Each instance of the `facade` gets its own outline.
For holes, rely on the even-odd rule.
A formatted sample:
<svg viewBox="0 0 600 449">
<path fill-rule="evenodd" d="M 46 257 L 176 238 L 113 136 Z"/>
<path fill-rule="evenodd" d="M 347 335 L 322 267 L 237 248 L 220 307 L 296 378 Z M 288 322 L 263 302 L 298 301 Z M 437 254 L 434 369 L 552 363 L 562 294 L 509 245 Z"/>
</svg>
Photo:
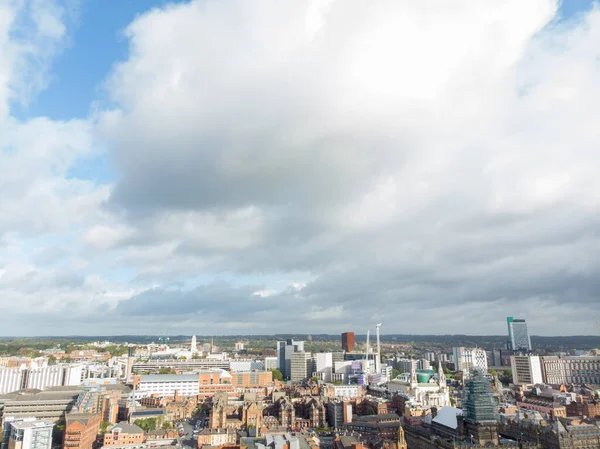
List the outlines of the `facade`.
<svg viewBox="0 0 600 449">
<path fill-rule="evenodd" d="M 88 414 L 70 413 L 66 415 L 64 436 L 63 439 L 63 449 L 93 449 L 102 419 L 99 414 Z"/>
<path fill-rule="evenodd" d="M 277 357 L 265 357 L 264 362 L 264 368 L 265 370 L 278 369 Z"/>
<path fill-rule="evenodd" d="M 298 351 L 300 352 L 295 352 L 291 355 L 290 366 L 290 380 L 293 382 L 301 382 L 305 380 L 309 377 L 312 372 L 312 357 L 310 352 Z"/>
<path fill-rule="evenodd" d="M 340 429 L 343 425 L 348 423 L 352 421 L 352 404 L 348 402 L 336 400 L 332 400 L 327 403 L 327 421 L 330 427 L 336 429 Z"/>
<path fill-rule="evenodd" d="M 54 423 L 48 421 L 34 420 L 24 420 L 22 421 L 14 421 L 9 424 L 9 435 L 7 449 L 51 449 L 52 441 L 52 434 Z"/>
<path fill-rule="evenodd" d="M 134 384 L 137 391 L 147 392 L 154 395 L 163 396 L 173 396 L 176 392 L 182 396 L 194 396 L 199 394 L 200 379 L 198 374 L 184 375 L 186 374 L 162 375 L 143 375 L 134 377 Z M 217 373 L 217 379 L 220 373 Z"/>
<path fill-rule="evenodd" d="M 144 431 L 138 426 L 124 422 L 121 422 L 108 428 L 103 437 L 103 446 L 114 446 L 137 445 L 144 444 L 146 437 Z"/>
<path fill-rule="evenodd" d="M 539 356 L 523 355 L 518 355 L 514 356 L 511 356 L 511 366 L 513 377 L 513 384 L 518 385 L 531 385 L 543 383 L 542 368 L 540 358 Z"/>
<path fill-rule="evenodd" d="M 516 319 L 512 317 L 507 317 L 507 321 L 509 341 L 509 349 L 516 351 L 531 351 L 532 349 L 530 338 L 527 327 L 526 321 L 523 319 Z"/>
<path fill-rule="evenodd" d="M 552 384 L 572 383 L 577 384 L 600 384 L 600 356 L 570 356 L 566 357 L 550 356 L 543 356 L 541 359 L 542 376 L 545 383 Z"/>
<path fill-rule="evenodd" d="M 342 350 L 346 352 L 353 352 L 355 344 L 355 337 L 354 332 L 346 332 L 341 334 L 341 338 Z"/>
<path fill-rule="evenodd" d="M 258 386 L 261 387 L 267 386 L 273 382 L 273 375 L 271 371 L 252 371 L 250 372 L 243 372 L 233 373 L 231 376 L 231 384 L 235 387 L 254 387 Z"/>
<path fill-rule="evenodd" d="M 333 362 L 332 353 L 317 353 L 313 355 L 313 371 L 312 375 L 317 377 L 321 380 L 327 382 L 331 382 L 331 379 L 333 371 Z"/>
<path fill-rule="evenodd" d="M 121 393 L 118 389 L 108 391 L 104 385 L 90 385 L 84 387 L 83 391 L 79 394 L 72 411 L 76 413 L 83 413 L 100 414 L 104 422 L 114 423 L 117 421 L 119 406 L 119 401 L 121 398 Z"/>
<path fill-rule="evenodd" d="M 162 368 L 169 368 L 179 372 L 197 370 L 220 369 L 230 370 L 230 360 L 228 359 L 223 360 L 213 359 L 201 359 L 179 360 L 172 358 L 168 359 L 156 359 L 145 362 L 134 362 L 131 368 L 133 372 L 147 372 L 160 370 Z"/>
<path fill-rule="evenodd" d="M 463 378 L 466 379 L 470 376 L 471 370 L 476 369 L 485 372 L 488 370 L 487 355 L 484 349 L 480 348 L 474 348 L 456 347 L 452 349 L 457 371 L 461 371 L 463 374 Z"/>
<path fill-rule="evenodd" d="M 289 379 L 291 376 L 291 366 L 292 354 L 304 351 L 304 341 L 296 341 L 292 339 L 290 339 L 283 341 L 277 341 L 277 347 L 278 369 L 282 372 L 284 379 Z"/>
<path fill-rule="evenodd" d="M 38 390 L 15 392 L 0 396 L 0 413 L 1 417 L 12 417 L 17 418 L 32 417 L 43 420 L 49 420 L 55 422 L 64 416 L 67 410 L 71 409 L 81 391 L 81 387 L 54 387 L 41 392 Z"/>
<path fill-rule="evenodd" d="M 409 373 L 414 369 L 418 369 L 418 362 L 417 360 L 407 359 L 400 359 L 397 363 L 398 370 L 402 373 Z"/>
<path fill-rule="evenodd" d="M 24 382 L 23 375 L 24 371 L 17 367 L 13 368 L 4 367 L 6 368 L 0 368 L 0 394 L 8 393 L 20 390 L 26 388 L 26 384 L 22 383 Z"/>
</svg>

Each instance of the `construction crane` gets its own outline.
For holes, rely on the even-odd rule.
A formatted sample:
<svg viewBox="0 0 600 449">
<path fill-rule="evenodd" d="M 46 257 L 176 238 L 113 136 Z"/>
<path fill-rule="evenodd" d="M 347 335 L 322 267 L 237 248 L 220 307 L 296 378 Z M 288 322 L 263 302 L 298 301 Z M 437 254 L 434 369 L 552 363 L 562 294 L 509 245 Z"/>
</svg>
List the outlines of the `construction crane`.
<svg viewBox="0 0 600 449">
<path fill-rule="evenodd" d="M 380 328 L 382 324 L 382 322 L 376 325 L 377 350 L 377 352 L 375 362 L 375 368 L 376 374 L 381 374 L 381 357 L 380 336 Z"/>
<path fill-rule="evenodd" d="M 366 345 L 365 354 L 363 365 L 363 373 L 365 376 L 365 380 L 368 385 L 369 360 L 369 346 L 370 334 L 370 330 L 368 330 L 367 333 Z"/>
</svg>

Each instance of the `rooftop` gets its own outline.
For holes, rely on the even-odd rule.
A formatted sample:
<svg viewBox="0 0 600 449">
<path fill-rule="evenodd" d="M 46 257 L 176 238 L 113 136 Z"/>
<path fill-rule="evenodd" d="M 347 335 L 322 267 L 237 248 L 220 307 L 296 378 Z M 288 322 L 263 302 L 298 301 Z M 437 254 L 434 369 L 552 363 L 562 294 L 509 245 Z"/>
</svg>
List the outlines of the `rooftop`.
<svg viewBox="0 0 600 449">
<path fill-rule="evenodd" d="M 120 422 L 112 426 L 107 429 L 107 433 L 118 431 L 121 433 L 136 434 L 142 433 L 145 431 L 136 425 L 125 422 Z"/>
<path fill-rule="evenodd" d="M 196 374 L 158 374 L 156 375 L 142 375 L 140 379 L 141 382 L 199 382 L 199 376 Z"/>
</svg>

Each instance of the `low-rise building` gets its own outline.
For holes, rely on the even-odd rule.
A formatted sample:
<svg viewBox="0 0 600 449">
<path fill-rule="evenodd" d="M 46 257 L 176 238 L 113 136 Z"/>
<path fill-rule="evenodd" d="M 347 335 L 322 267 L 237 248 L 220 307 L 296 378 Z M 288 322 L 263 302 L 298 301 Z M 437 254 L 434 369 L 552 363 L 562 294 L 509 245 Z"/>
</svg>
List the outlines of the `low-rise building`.
<svg viewBox="0 0 600 449">
<path fill-rule="evenodd" d="M 117 446 L 136 445 L 143 444 L 146 439 L 145 433 L 141 428 L 136 425 L 125 422 L 121 422 L 108 428 L 106 433 L 103 436 L 103 446 Z"/>
</svg>

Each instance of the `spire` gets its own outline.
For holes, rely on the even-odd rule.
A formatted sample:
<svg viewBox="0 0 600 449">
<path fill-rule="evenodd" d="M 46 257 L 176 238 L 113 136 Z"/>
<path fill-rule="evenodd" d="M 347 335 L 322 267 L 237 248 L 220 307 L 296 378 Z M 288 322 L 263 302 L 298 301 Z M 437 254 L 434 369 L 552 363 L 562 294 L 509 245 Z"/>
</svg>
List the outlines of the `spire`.
<svg viewBox="0 0 600 449">
<path fill-rule="evenodd" d="M 416 373 L 416 365 L 412 359 L 411 362 L 411 370 L 410 375 L 411 373 L 410 380 L 411 385 L 415 384 L 415 386 L 418 382 L 417 376 Z"/>
<path fill-rule="evenodd" d="M 438 385 L 443 388 L 447 386 L 446 381 L 446 377 L 442 366 L 441 359 L 438 354 Z"/>
<path fill-rule="evenodd" d="M 398 435 L 397 448 L 400 449 L 407 449 L 407 444 L 405 438 L 404 430 L 403 429 L 402 422 L 401 420 L 399 424 Z"/>
</svg>

